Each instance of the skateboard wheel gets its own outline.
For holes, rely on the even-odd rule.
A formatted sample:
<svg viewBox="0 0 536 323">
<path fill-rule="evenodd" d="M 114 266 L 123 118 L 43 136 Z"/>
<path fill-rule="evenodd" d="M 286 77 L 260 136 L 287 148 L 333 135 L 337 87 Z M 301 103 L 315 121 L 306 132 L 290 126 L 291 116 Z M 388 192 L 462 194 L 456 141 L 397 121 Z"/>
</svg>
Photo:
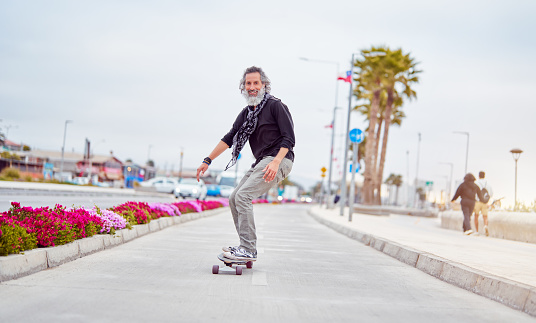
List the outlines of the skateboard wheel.
<svg viewBox="0 0 536 323">
<path fill-rule="evenodd" d="M 236 269 L 236 275 L 242 275 L 242 268 L 241 266 L 237 266 Z"/>
<path fill-rule="evenodd" d="M 248 261 L 246 264 L 246 268 L 251 269 L 253 266 L 253 262 L 252 261 Z"/>
<path fill-rule="evenodd" d="M 217 265 L 213 265 L 212 269 L 212 273 L 214 274 L 218 274 L 219 270 L 219 266 Z"/>
</svg>

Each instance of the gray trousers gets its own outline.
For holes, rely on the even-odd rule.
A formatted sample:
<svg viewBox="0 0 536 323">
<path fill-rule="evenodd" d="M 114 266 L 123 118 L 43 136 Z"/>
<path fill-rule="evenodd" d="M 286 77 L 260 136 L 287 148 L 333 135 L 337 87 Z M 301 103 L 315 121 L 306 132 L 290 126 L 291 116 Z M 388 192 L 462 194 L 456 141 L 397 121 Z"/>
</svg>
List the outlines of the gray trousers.
<svg viewBox="0 0 536 323">
<path fill-rule="evenodd" d="M 229 204 L 237 232 L 240 239 L 240 247 L 252 252 L 256 252 L 256 243 L 257 239 L 254 218 L 252 201 L 257 198 L 266 193 L 278 183 L 288 176 L 292 168 L 293 162 L 285 157 L 280 165 L 276 176 L 273 181 L 266 183 L 263 177 L 264 173 L 263 170 L 275 157 L 265 157 L 254 167 L 250 168 L 233 192 L 229 199 Z"/>
</svg>

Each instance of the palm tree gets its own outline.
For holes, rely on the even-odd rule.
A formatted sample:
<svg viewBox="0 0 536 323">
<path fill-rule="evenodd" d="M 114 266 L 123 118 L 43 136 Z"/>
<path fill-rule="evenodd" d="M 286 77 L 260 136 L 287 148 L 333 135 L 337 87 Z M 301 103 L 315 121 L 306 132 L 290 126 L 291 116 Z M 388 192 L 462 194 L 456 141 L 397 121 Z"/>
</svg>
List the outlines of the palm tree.
<svg viewBox="0 0 536 323">
<path fill-rule="evenodd" d="M 385 89 L 387 93 L 387 100 L 383 118 L 385 123 L 384 125 L 383 138 L 380 161 L 376 175 L 377 179 L 376 182 L 378 186 L 376 188 L 377 192 L 375 200 L 376 204 L 381 204 L 380 190 L 381 186 L 381 182 L 383 175 L 389 130 L 392 119 L 393 108 L 402 106 L 403 101 L 395 88 L 400 83 L 403 87 L 402 94 L 410 100 L 416 97 L 416 93 L 411 87 L 412 84 L 418 82 L 417 74 L 421 72 L 415 68 L 417 64 L 409 53 L 404 55 L 401 49 L 391 51 L 387 47 L 384 58 L 385 62 L 384 68 L 388 71 L 383 81 Z"/>
<path fill-rule="evenodd" d="M 374 151 L 376 144 L 376 139 L 375 132 L 378 122 L 378 114 L 380 102 L 380 97 L 382 89 L 382 78 L 384 74 L 383 62 L 381 56 L 384 53 L 378 53 L 374 47 L 370 50 L 362 50 L 363 60 L 357 59 L 354 64 L 358 71 L 356 78 L 358 91 L 372 93 L 372 96 L 370 108 L 369 127 L 367 131 L 367 138 L 365 160 L 364 185 L 363 188 L 363 200 L 365 204 L 371 204 L 373 199 L 373 182 L 376 177 L 375 173 L 376 169 L 373 165 L 375 156 Z"/>
<path fill-rule="evenodd" d="M 404 116 L 400 109 L 403 103 L 402 96 L 395 90 L 398 85 L 402 86 L 402 95 L 410 99 L 417 95 L 410 85 L 419 81 L 416 75 L 421 72 L 415 69 L 417 63 L 407 54 L 403 54 L 401 49 L 393 51 L 386 47 L 373 47 L 369 50 L 362 50 L 363 60 L 357 59 L 354 65 L 357 69 L 357 84 L 353 94 L 359 99 L 363 99 L 369 103 L 356 107 L 363 114 L 368 115 L 369 123 L 367 130 L 367 141 L 365 151 L 365 165 L 363 195 L 364 204 L 381 204 L 380 194 L 386 153 L 388 135 L 390 126 L 394 121 L 393 115 L 397 113 L 399 118 Z M 380 155 L 379 142 L 383 128 L 383 138 Z M 397 121 L 399 125 L 401 121 Z"/>
<path fill-rule="evenodd" d="M 399 187 L 401 186 L 403 182 L 402 179 L 402 175 L 396 175 L 392 173 L 391 173 L 387 179 L 386 179 L 385 183 L 389 185 L 393 185 L 396 186 L 395 201 L 395 205 L 397 204 L 398 198 Z"/>
<path fill-rule="evenodd" d="M 387 91 L 382 91 L 380 95 L 380 103 L 378 115 L 378 125 L 376 131 L 376 143 L 374 150 L 373 167 L 378 167 L 378 154 L 380 146 L 380 141 L 379 139 L 381 135 L 382 126 L 384 122 L 385 110 L 387 106 Z M 395 89 L 394 94 L 395 99 L 392 105 L 392 110 L 389 124 L 400 126 L 406 115 L 400 108 L 404 102 Z M 356 91 L 356 95 L 358 98 L 366 100 L 364 104 L 357 105 L 354 109 L 366 117 L 366 121 L 370 119 L 370 113 L 371 105 L 370 103 L 371 93 L 368 93 Z M 381 196 L 380 194 L 381 190 L 382 176 L 378 176 L 374 178 L 373 186 L 374 200 L 375 204 L 381 204 Z M 384 139 L 382 149 L 385 149 L 386 144 Z M 360 145 L 360 147 L 365 144 L 366 138 Z M 364 154 L 363 151 L 359 157 L 359 161 Z M 385 155 L 382 150 L 382 155 L 385 156 Z M 368 126 L 365 130 L 368 131 Z"/>
</svg>

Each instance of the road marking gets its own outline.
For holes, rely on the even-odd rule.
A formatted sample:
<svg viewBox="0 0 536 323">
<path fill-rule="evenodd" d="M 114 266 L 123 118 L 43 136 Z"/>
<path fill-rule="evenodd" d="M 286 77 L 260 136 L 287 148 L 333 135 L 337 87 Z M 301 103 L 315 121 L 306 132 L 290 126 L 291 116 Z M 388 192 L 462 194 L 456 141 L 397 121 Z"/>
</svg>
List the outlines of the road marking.
<svg viewBox="0 0 536 323">
<path fill-rule="evenodd" d="M 267 281 L 267 277 L 266 272 L 258 271 L 253 271 L 252 280 L 252 285 L 257 286 L 266 286 L 268 285 Z"/>
</svg>

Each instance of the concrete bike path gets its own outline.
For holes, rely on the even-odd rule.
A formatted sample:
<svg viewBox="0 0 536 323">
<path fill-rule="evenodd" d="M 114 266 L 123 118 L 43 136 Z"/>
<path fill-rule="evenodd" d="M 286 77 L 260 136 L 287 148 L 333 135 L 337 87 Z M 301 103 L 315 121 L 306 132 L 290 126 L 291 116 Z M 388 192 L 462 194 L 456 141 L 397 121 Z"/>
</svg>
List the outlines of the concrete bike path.
<svg viewBox="0 0 536 323">
<path fill-rule="evenodd" d="M 534 322 L 530 316 L 441 281 L 321 225 L 307 214 L 307 207 L 296 205 L 256 207 L 259 259 L 252 269 L 244 269 L 243 276 L 211 274 L 212 265 L 221 263 L 216 258 L 221 246 L 236 243 L 236 232 L 229 212 L 176 225 L 144 236 L 113 248 L 104 250 L 44 271 L 0 284 L 0 322 L 226 322 L 245 319 L 254 322 L 429 322 L 431 317 L 437 322 L 465 322 L 473 320 L 480 322 Z"/>
<path fill-rule="evenodd" d="M 536 316 L 536 245 L 527 243 L 480 236 L 464 236 L 461 231 L 448 230 L 440 228 L 440 218 L 428 218 L 399 215 L 379 216 L 354 213 L 350 223 L 348 215 L 348 208 L 345 209 L 344 216 L 340 216 L 340 209 L 326 209 L 315 205 L 310 212 L 316 219 L 338 231 L 375 248 L 438 278 L 463 288 Z"/>
</svg>

